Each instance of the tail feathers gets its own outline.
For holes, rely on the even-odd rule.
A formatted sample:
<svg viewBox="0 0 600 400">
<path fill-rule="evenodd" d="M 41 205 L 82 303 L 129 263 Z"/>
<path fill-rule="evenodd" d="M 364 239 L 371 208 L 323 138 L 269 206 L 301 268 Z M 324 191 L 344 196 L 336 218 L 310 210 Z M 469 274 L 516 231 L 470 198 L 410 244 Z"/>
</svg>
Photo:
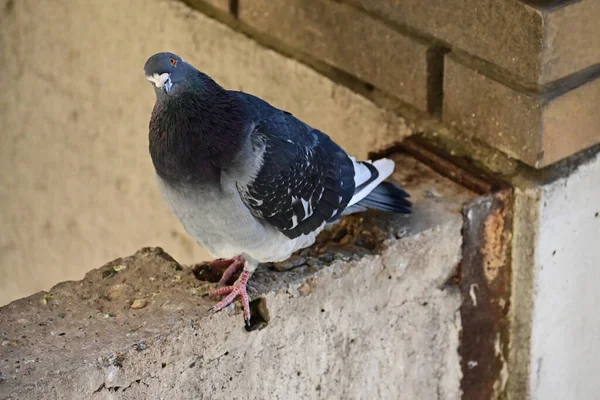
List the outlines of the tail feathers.
<svg viewBox="0 0 600 400">
<path fill-rule="evenodd" d="M 354 158 L 351 158 L 354 164 L 355 176 L 355 193 L 347 205 L 350 206 L 357 204 L 367 196 L 376 187 L 393 173 L 395 164 L 391 159 L 382 159 L 372 162 L 368 161 L 360 162 L 356 162 Z"/>
<path fill-rule="evenodd" d="M 368 210 L 368 208 L 364 206 L 361 206 L 360 203 L 359 204 L 355 204 L 348 207 L 344 209 L 344 210 L 341 214 L 342 216 L 349 215 L 360 212 L 363 212 Z"/>
<path fill-rule="evenodd" d="M 399 186 L 391 182 L 383 181 L 376 187 L 365 197 L 355 205 L 372 209 L 396 213 L 406 214 L 410 214 L 412 203 L 406 199 L 411 196 Z"/>
</svg>

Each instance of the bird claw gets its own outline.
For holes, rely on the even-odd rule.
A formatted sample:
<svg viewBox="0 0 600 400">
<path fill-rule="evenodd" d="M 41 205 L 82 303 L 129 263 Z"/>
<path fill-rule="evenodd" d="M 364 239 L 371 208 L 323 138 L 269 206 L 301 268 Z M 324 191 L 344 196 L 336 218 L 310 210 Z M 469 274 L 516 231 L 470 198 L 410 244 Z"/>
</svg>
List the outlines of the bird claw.
<svg viewBox="0 0 600 400">
<path fill-rule="evenodd" d="M 218 312 L 229 305 L 239 296 L 241 299 L 242 306 L 246 323 L 249 324 L 250 320 L 250 312 L 249 299 L 246 287 L 250 274 L 248 271 L 243 271 L 238 280 L 233 285 L 215 289 L 209 292 L 209 296 L 213 297 L 216 296 L 227 295 L 226 297 L 209 309 L 209 311 Z"/>
<path fill-rule="evenodd" d="M 238 270 L 244 265 L 245 261 L 242 256 L 237 256 L 231 259 L 217 259 L 209 263 L 209 268 L 213 269 L 227 267 L 223 273 L 219 281 L 220 284 L 225 285 L 233 275 Z"/>
</svg>

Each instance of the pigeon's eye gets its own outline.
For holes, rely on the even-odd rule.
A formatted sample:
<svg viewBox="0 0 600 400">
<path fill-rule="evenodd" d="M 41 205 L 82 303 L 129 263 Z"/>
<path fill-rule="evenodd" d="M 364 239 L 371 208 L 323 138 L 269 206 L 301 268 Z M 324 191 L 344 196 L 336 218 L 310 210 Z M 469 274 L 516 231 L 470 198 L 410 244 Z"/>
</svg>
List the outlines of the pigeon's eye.
<svg viewBox="0 0 600 400">
<path fill-rule="evenodd" d="M 171 57 L 170 56 L 170 61 L 171 65 L 175 67 L 177 64 L 177 60 L 175 58 Z"/>
</svg>

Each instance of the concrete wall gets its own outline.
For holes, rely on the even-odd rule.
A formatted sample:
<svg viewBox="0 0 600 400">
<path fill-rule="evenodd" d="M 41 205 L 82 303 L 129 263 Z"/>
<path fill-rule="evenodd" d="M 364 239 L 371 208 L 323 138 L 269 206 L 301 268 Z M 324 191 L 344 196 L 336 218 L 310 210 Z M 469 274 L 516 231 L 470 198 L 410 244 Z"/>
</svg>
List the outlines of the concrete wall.
<svg viewBox="0 0 600 400">
<path fill-rule="evenodd" d="M 0 0 L 0 62 L 3 78 L 0 102 L 0 305 L 67 279 L 80 279 L 85 272 L 108 260 L 134 251 L 142 246 L 160 245 L 185 264 L 207 258 L 206 253 L 187 236 L 159 198 L 147 149 L 147 126 L 155 95 L 141 73 L 144 62 L 154 52 L 169 50 L 178 53 L 227 87 L 254 93 L 292 112 L 331 135 L 359 156 L 408 134 L 408 130 L 401 120 L 347 89 L 334 83 L 304 66 L 269 50 L 177 1 L 147 0 L 59 0 L 48 2 L 29 0 Z"/>
<path fill-rule="evenodd" d="M 600 319 L 598 309 L 600 302 L 600 155 L 596 155 L 594 159 L 581 167 L 569 176 L 544 187 L 541 199 L 540 225 L 535 253 L 536 257 L 534 290 L 535 300 L 532 325 L 530 382 L 532 399 L 597 399 L 600 388 L 598 373 L 600 366 Z"/>
</svg>

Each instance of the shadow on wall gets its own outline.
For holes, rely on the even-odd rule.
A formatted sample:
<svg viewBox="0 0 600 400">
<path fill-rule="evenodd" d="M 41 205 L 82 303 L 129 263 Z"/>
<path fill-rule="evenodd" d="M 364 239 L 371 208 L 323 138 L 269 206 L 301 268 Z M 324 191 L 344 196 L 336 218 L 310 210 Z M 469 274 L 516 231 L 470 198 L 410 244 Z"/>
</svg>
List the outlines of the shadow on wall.
<svg viewBox="0 0 600 400">
<path fill-rule="evenodd" d="M 387 138 L 398 138 L 398 129 L 406 129 L 368 101 L 322 77 L 306 67 L 260 47 L 242 35 L 238 34 L 177 2 L 168 3 L 152 0 L 70 2 L 49 4 L 32 0 L 0 2 L 1 53 L 5 86 L 0 93 L 0 116 L 2 130 L 0 140 L 0 305 L 65 280 L 80 279 L 85 272 L 114 258 L 130 254 L 142 246 L 161 246 L 183 264 L 208 258 L 207 253 L 186 234 L 164 205 L 157 190 L 147 145 L 147 126 L 155 96 L 141 72 L 147 56 L 159 51 L 169 50 L 178 53 L 226 87 L 254 93 L 290 111 L 331 135 L 360 158 Z"/>
</svg>

